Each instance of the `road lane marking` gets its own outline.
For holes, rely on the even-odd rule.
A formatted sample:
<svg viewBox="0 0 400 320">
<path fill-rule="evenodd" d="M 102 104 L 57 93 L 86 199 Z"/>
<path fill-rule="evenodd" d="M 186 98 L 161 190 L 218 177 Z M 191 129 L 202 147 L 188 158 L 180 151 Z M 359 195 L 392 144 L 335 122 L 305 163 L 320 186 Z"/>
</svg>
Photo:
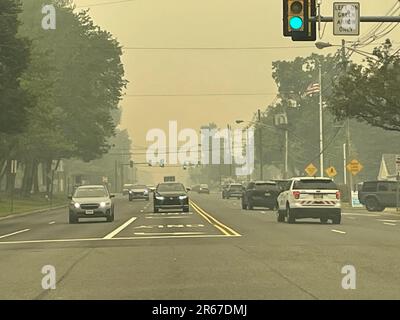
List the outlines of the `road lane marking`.
<svg viewBox="0 0 400 320">
<path fill-rule="evenodd" d="M 52 221 L 48 223 L 50 225 L 55 224 L 55 221 Z"/>
<path fill-rule="evenodd" d="M 383 224 L 385 225 L 396 226 L 396 224 L 392 223 L 384 222 Z"/>
<path fill-rule="evenodd" d="M 338 230 L 333 229 L 330 231 L 341 234 L 346 234 L 346 232 Z"/>
<path fill-rule="evenodd" d="M 177 236 L 178 235 L 198 235 L 205 234 L 202 232 L 181 232 L 163 233 L 147 233 L 142 232 L 138 233 L 133 233 L 136 235 L 140 235 L 155 236 L 166 235 L 168 236 L 173 235 Z"/>
<path fill-rule="evenodd" d="M 137 217 L 133 217 L 119 227 L 117 228 L 113 231 L 106 235 L 103 239 L 110 239 L 114 237 L 115 235 L 119 233 L 129 225 L 137 219 Z"/>
<path fill-rule="evenodd" d="M 180 219 L 184 218 L 186 219 L 191 217 L 188 216 L 148 216 L 144 218 L 149 219 Z"/>
<path fill-rule="evenodd" d="M 379 221 L 384 222 L 395 223 L 400 221 L 400 220 L 390 220 L 380 219 L 376 219 Z"/>
<path fill-rule="evenodd" d="M 362 213 L 349 213 L 343 212 L 342 215 L 349 215 L 358 216 L 373 217 L 380 217 L 381 215 L 374 214 Z"/>
<path fill-rule="evenodd" d="M 14 235 L 29 231 L 31 229 L 22 229 L 24 230 L 20 230 L 15 232 L 0 236 L 0 239 L 8 237 Z"/>
<path fill-rule="evenodd" d="M 201 208 L 195 203 L 191 200 L 190 199 L 190 203 L 197 212 L 207 221 L 218 229 L 224 234 L 228 236 L 241 236 L 241 235 L 229 227 L 225 225 L 212 216 Z"/>
</svg>

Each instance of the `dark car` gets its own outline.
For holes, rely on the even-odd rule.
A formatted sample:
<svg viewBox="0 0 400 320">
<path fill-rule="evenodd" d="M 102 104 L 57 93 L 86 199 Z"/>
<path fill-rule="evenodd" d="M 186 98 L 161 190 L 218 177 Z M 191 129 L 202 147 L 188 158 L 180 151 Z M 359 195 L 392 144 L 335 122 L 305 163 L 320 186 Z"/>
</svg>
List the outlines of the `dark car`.
<svg viewBox="0 0 400 320">
<path fill-rule="evenodd" d="M 229 186 L 222 191 L 222 198 L 225 199 L 229 199 L 232 197 L 234 197 L 240 199 L 242 196 L 243 189 L 243 185 L 239 183 L 231 183 Z"/>
<path fill-rule="evenodd" d="M 361 186 L 358 193 L 359 200 L 361 204 L 365 205 L 368 211 L 374 211 L 381 212 L 385 210 L 385 208 L 396 207 L 397 203 L 398 181 L 365 181 Z"/>
<path fill-rule="evenodd" d="M 281 189 L 276 182 L 270 181 L 257 181 L 255 182 L 250 182 L 247 186 L 243 192 L 242 201 L 242 208 L 244 209 L 251 210 L 255 207 L 264 207 L 268 208 L 272 210 L 276 209 L 277 205 L 277 198 L 281 191 Z"/>
<path fill-rule="evenodd" d="M 189 212 L 189 199 L 187 191 L 182 183 L 174 182 L 170 182 L 166 183 L 160 183 L 157 187 L 154 193 L 154 212 L 157 213 L 161 209 L 181 209 L 185 212 Z"/>
<path fill-rule="evenodd" d="M 81 186 L 76 189 L 73 195 L 69 196 L 70 201 L 69 208 L 69 223 L 75 223 L 79 222 L 79 218 L 95 218 L 102 217 L 106 218 L 108 222 L 114 221 L 114 204 L 112 198 L 115 196 L 110 194 L 105 186 L 101 185 L 89 185 L 85 186 Z"/>
</svg>

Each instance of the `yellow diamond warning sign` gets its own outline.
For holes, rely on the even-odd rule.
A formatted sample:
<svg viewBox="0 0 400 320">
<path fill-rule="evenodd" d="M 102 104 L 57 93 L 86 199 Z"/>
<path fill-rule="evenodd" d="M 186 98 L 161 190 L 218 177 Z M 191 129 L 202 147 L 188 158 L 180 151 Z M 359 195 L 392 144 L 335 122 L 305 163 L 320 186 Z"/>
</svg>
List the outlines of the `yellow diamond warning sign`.
<svg viewBox="0 0 400 320">
<path fill-rule="evenodd" d="M 315 176 L 315 175 L 317 172 L 318 171 L 316 167 L 311 163 L 312 164 L 310 164 L 305 168 L 305 172 L 310 176 Z"/>
<path fill-rule="evenodd" d="M 335 167 L 332 166 L 330 167 L 326 170 L 327 175 L 332 178 L 333 176 L 334 178 L 337 174 L 337 172 L 335 168 Z"/>
<path fill-rule="evenodd" d="M 347 166 L 347 170 L 352 173 L 353 176 L 357 175 L 363 168 L 362 164 L 357 160 L 352 160 Z"/>
</svg>

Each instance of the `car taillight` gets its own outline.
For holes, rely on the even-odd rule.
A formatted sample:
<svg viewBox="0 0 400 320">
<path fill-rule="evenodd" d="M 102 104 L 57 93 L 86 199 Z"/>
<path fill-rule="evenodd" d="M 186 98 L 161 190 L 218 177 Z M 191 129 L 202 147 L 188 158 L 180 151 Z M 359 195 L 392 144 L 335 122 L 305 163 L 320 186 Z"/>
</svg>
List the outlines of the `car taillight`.
<svg viewBox="0 0 400 320">
<path fill-rule="evenodd" d="M 299 191 L 295 191 L 294 190 L 293 195 L 295 199 L 299 199 L 300 197 L 300 192 Z"/>
<path fill-rule="evenodd" d="M 338 201 L 339 199 L 340 201 L 341 195 L 340 191 L 337 191 L 336 194 L 336 198 Z"/>
</svg>

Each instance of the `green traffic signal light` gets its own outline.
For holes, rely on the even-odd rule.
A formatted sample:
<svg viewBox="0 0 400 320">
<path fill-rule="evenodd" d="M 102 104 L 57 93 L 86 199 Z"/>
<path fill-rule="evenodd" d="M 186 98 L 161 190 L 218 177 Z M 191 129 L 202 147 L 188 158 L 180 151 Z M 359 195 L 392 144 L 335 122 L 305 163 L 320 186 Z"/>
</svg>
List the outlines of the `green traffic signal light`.
<svg viewBox="0 0 400 320">
<path fill-rule="evenodd" d="M 291 18 L 289 24 L 290 22 L 290 27 L 294 30 L 298 30 L 302 28 L 303 26 L 303 19 L 297 16 L 295 16 Z"/>
</svg>

